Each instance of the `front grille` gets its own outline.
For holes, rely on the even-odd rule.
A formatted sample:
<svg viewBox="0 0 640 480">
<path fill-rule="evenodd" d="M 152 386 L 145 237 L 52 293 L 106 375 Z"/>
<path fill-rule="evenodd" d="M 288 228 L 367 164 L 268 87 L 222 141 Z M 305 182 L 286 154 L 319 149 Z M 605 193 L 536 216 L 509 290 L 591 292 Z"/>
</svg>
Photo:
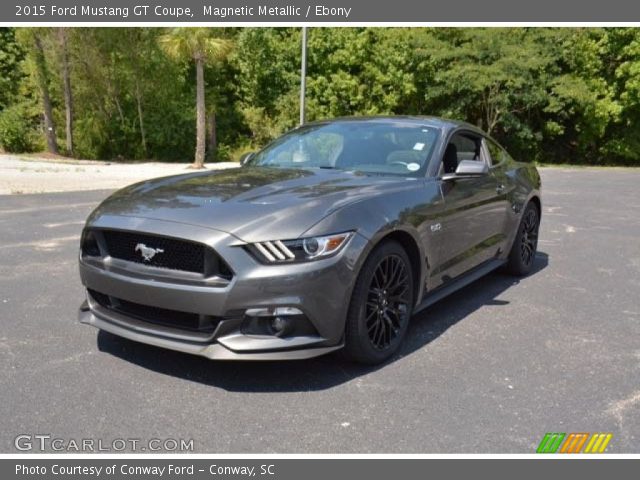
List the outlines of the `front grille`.
<svg viewBox="0 0 640 480">
<path fill-rule="evenodd" d="M 205 274 L 205 246 L 194 242 L 167 237 L 131 232 L 112 230 L 101 230 L 108 253 L 111 257 L 156 267 L 200 273 Z M 154 248 L 156 254 L 145 260 L 144 253 Z"/>
<path fill-rule="evenodd" d="M 91 289 L 88 289 L 89 293 L 94 300 L 102 307 L 115 312 L 146 322 L 183 330 L 202 332 L 212 332 L 218 324 L 220 319 L 217 317 L 202 315 L 193 313 L 160 308 L 131 302 L 104 294 Z"/>
</svg>

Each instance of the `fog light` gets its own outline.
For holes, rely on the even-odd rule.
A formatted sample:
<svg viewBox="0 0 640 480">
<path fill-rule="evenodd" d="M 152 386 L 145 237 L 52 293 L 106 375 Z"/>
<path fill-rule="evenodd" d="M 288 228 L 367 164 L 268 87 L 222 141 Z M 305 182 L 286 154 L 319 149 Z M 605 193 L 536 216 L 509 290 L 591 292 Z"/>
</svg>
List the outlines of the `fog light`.
<svg viewBox="0 0 640 480">
<path fill-rule="evenodd" d="M 271 326 L 273 330 L 275 335 L 279 337 L 285 336 L 291 330 L 292 324 L 291 320 L 281 317 L 274 317 L 272 321 Z"/>
<path fill-rule="evenodd" d="M 245 315 L 249 317 L 265 317 L 278 316 L 297 315 L 301 315 L 304 313 L 297 308 L 293 307 L 276 307 L 274 308 L 259 308 L 249 309 L 245 311 Z"/>
<path fill-rule="evenodd" d="M 282 316 L 301 315 L 304 313 L 303 312 L 297 308 L 293 307 L 276 307 L 273 314 L 277 316 Z"/>
<path fill-rule="evenodd" d="M 250 335 L 270 335 L 281 337 L 297 334 L 305 335 L 313 333 L 313 329 L 309 329 L 309 323 L 301 310 L 294 307 L 267 307 L 265 308 L 253 308 L 245 311 L 243 323 L 241 329 L 242 333 Z"/>
</svg>

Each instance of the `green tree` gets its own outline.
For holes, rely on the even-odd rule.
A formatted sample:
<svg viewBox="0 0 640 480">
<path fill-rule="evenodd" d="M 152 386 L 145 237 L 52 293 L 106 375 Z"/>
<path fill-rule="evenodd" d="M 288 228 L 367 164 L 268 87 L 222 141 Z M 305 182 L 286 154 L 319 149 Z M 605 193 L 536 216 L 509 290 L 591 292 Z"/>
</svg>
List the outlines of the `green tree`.
<svg viewBox="0 0 640 480">
<path fill-rule="evenodd" d="M 8 106 L 15 101 L 18 94 L 18 86 L 24 75 L 21 65 L 24 59 L 24 51 L 15 38 L 15 29 L 2 27 L 0 30 L 0 111 Z"/>
<path fill-rule="evenodd" d="M 77 157 L 107 159 L 154 159 L 178 161 L 212 159 L 227 159 L 260 146 L 298 123 L 300 28 L 191 29 L 139 28 L 0 29 L 0 142 L 7 151 L 42 150 L 44 142 L 56 144 L 54 125 L 65 125 L 65 135 L 58 139 Z M 640 29 L 630 28 L 313 28 L 308 34 L 307 117 L 310 121 L 338 116 L 390 114 L 435 115 L 463 120 L 481 126 L 507 147 L 517 159 L 577 163 L 638 165 L 640 156 Z"/>
<path fill-rule="evenodd" d="M 509 140 L 510 146 L 522 153 L 534 153 L 536 143 L 542 139 L 537 133 L 535 114 L 547 104 L 547 80 L 554 67 L 554 58 L 545 42 L 537 32 L 520 28 L 495 29 L 490 28 L 475 29 L 443 29 L 431 30 L 417 40 L 419 46 L 417 53 L 428 65 L 428 83 L 423 90 L 426 108 L 435 114 L 467 121 L 480 127 L 500 140 Z"/>
<path fill-rule="evenodd" d="M 229 53 L 232 45 L 229 39 L 213 37 L 211 28 L 190 28 L 176 27 L 160 38 L 161 44 L 169 56 L 179 60 L 191 60 L 195 62 L 196 70 L 196 150 L 193 168 L 203 168 L 205 157 L 206 125 L 206 114 L 204 68 L 206 63 L 224 60 Z"/>
<path fill-rule="evenodd" d="M 240 31 L 231 60 L 237 67 L 237 87 L 240 111 L 248 128 L 251 141 L 259 145 L 266 143 L 284 130 L 295 125 L 295 113 L 291 113 L 292 105 L 297 105 L 300 69 L 300 31 L 295 28 L 245 28 Z"/>
<path fill-rule="evenodd" d="M 18 39 L 27 51 L 34 67 L 32 70 L 41 95 L 44 120 L 44 126 L 47 149 L 49 153 L 58 154 L 57 142 L 53 116 L 53 109 L 50 91 L 50 85 L 51 79 L 47 59 L 45 55 L 44 38 L 48 35 L 49 31 L 44 28 L 29 28 L 18 30 Z"/>
<path fill-rule="evenodd" d="M 402 113 L 399 108 L 415 90 L 414 73 L 409 67 L 411 53 L 408 49 L 408 39 L 405 29 L 355 28 L 338 29 L 313 29 L 309 36 L 309 76 L 308 80 L 309 104 L 308 118 L 313 119 L 351 115 L 372 115 Z"/>
<path fill-rule="evenodd" d="M 91 158 L 129 158 L 134 159 L 149 158 L 184 161 L 193 157 L 194 144 L 191 140 L 195 135 L 193 98 L 194 90 L 189 79 L 188 65 L 171 61 L 161 49 L 158 39 L 166 30 L 158 28 L 115 28 L 105 29 L 83 28 L 74 30 L 69 42 L 73 80 L 76 155 Z"/>
<path fill-rule="evenodd" d="M 68 42 L 69 33 L 68 28 L 62 27 L 57 29 L 57 34 L 59 45 L 59 52 L 62 76 L 65 110 L 65 123 L 66 151 L 67 155 L 73 156 L 73 98 L 71 86 L 70 60 Z"/>
<path fill-rule="evenodd" d="M 415 92 L 415 78 L 412 66 L 409 29 L 351 28 L 322 28 L 309 30 L 308 47 L 307 93 L 307 120 L 349 115 L 367 115 L 402 112 Z M 262 144 L 297 124 L 300 65 L 300 28 L 250 28 L 240 31 L 234 62 L 238 65 L 238 85 L 241 108 L 253 138 L 258 144 Z"/>
<path fill-rule="evenodd" d="M 621 108 L 617 124 L 609 131 L 610 135 L 604 146 L 604 154 L 613 154 L 628 164 L 640 164 L 640 30 L 636 28 L 615 29 L 610 35 L 618 46 L 615 58 L 617 64 L 613 74 L 615 79 L 615 89 Z"/>
</svg>

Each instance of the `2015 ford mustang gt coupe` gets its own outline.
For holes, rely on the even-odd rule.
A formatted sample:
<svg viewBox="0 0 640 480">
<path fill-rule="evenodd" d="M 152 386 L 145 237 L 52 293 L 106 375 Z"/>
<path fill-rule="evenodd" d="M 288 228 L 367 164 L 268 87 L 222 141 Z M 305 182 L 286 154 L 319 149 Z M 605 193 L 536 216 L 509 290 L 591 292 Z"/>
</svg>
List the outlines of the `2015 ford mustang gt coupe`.
<svg viewBox="0 0 640 480">
<path fill-rule="evenodd" d="M 541 213 L 540 176 L 533 166 L 516 162 L 502 147 L 480 130 L 468 124 L 429 117 L 360 117 L 308 123 L 280 137 L 258 153 L 245 156 L 239 168 L 198 172 L 146 181 L 126 187 L 106 199 L 88 218 L 81 238 L 80 275 L 88 295 L 78 314 L 81 322 L 132 340 L 215 359 L 273 360 L 310 358 L 343 348 L 349 359 L 370 364 L 386 361 L 400 347 L 412 314 L 502 265 L 515 275 L 527 275 L 534 264 Z"/>
</svg>

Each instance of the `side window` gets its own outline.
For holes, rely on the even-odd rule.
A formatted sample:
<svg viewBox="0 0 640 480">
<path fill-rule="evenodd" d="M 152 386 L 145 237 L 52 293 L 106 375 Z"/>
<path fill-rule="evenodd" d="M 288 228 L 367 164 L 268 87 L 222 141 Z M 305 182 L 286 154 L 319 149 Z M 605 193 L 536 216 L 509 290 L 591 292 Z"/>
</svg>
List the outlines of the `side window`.
<svg viewBox="0 0 640 480">
<path fill-rule="evenodd" d="M 504 161 L 508 159 L 508 156 L 504 150 L 500 146 L 490 139 L 486 138 L 485 140 L 489 153 L 491 157 L 491 165 L 497 165 Z"/>
<path fill-rule="evenodd" d="M 478 139 L 472 138 L 472 137 L 460 134 L 456 134 L 450 141 L 455 145 L 457 152 L 458 162 L 465 160 L 473 160 L 475 161 L 480 160 L 480 151 Z"/>
<path fill-rule="evenodd" d="M 445 174 L 448 173 L 454 173 L 459 163 L 464 160 L 479 161 L 484 161 L 481 147 L 482 143 L 481 138 L 472 134 L 462 133 L 456 133 L 450 140 L 445 151 L 440 171 Z"/>
</svg>

